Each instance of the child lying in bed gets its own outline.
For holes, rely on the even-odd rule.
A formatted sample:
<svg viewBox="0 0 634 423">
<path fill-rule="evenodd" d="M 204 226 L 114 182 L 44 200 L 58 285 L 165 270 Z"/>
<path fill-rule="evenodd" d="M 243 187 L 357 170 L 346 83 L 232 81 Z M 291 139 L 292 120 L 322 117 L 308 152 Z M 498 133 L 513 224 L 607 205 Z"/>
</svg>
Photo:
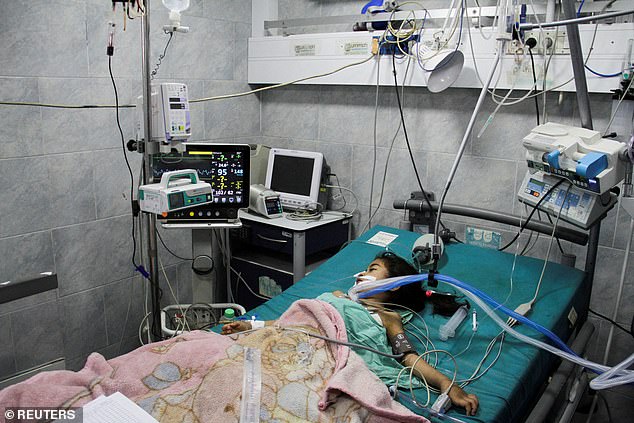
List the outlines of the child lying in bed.
<svg viewBox="0 0 634 423">
<path fill-rule="evenodd" d="M 401 314 L 386 309 L 385 305 L 401 306 L 415 311 L 422 310 L 427 298 L 421 284 L 412 283 L 391 291 L 382 292 L 366 299 L 360 304 L 349 300 L 344 292 L 337 291 L 320 295 L 317 299 L 328 302 L 338 310 L 345 322 L 347 334 L 351 342 L 359 343 L 386 353 L 393 353 L 387 339 L 392 345 L 401 340 L 405 332 Z M 415 374 L 442 392 L 447 392 L 453 404 L 465 408 L 467 415 L 475 415 L 478 407 L 478 399 L 474 394 L 468 394 L 456 385 L 452 385 L 451 380 L 426 362 L 410 347 L 401 360 L 403 366 L 414 367 Z M 369 280 L 377 280 L 404 275 L 416 274 L 416 270 L 401 258 L 391 253 L 382 253 L 373 260 L 365 271 L 357 275 L 357 284 Z M 355 350 L 364 360 L 370 369 L 387 385 L 395 384 L 402 367 L 395 364 L 393 359 L 365 350 Z M 445 296 L 431 296 L 436 311 L 440 310 L 440 314 L 451 315 L 459 305 L 454 302 L 447 302 Z M 252 329 L 250 321 L 236 321 L 223 326 L 221 334 L 230 334 Z M 276 321 L 267 321 L 265 325 L 272 325 Z"/>
</svg>

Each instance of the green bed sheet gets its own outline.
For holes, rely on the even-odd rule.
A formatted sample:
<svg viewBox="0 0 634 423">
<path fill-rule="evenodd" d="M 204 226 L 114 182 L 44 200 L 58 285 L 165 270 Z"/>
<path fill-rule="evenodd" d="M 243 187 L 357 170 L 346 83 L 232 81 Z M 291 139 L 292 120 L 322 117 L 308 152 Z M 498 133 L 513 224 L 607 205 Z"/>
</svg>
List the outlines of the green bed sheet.
<svg viewBox="0 0 634 423">
<path fill-rule="evenodd" d="M 479 396 L 480 409 L 475 417 L 466 417 L 462 409 L 451 409 L 448 414 L 465 421 L 500 422 L 521 421 L 530 410 L 543 384 L 556 362 L 555 357 L 507 336 L 500 357 L 487 374 L 464 389 Z M 365 242 L 380 231 L 398 236 L 387 248 L 397 254 L 408 258 L 411 254 L 411 246 L 420 234 L 382 226 L 376 226 L 351 243 L 310 274 L 279 295 L 248 313 L 264 320 L 274 319 L 281 315 L 293 301 L 302 298 L 314 298 L 324 292 L 347 289 L 352 286 L 354 274 L 364 269 L 374 256 L 386 248 Z M 549 262 L 538 299 L 528 317 L 567 340 L 573 328 L 568 316 L 580 312 L 587 302 L 589 293 L 583 271 Z M 475 286 L 501 302 L 509 295 L 513 255 L 489 249 L 459 244 L 451 244 L 446 247 L 439 272 Z M 430 336 L 436 347 L 456 354 L 461 353 L 457 358 L 459 379 L 467 378 L 481 359 L 487 345 L 501 330 L 485 313 L 476 307 L 479 325 L 469 348 L 465 351 L 472 333 L 470 322 L 462 323 L 454 337 L 443 343 L 438 336 L 438 329 L 448 319 L 431 313 L 431 307 L 426 307 L 421 314 L 429 328 Z M 513 288 L 506 305 L 511 309 L 532 299 L 544 261 L 518 256 L 513 275 Z M 452 360 L 445 355 L 439 355 L 438 368 L 453 370 Z M 542 340 L 546 338 L 529 328 L 520 326 L 519 331 Z M 418 402 L 425 402 L 428 396 L 423 388 L 415 391 Z M 441 282 L 437 290 L 453 291 L 451 287 Z M 485 363 L 485 368 L 495 357 L 498 346 Z M 421 414 L 426 414 L 403 401 L 406 406 Z M 415 325 L 422 329 L 424 325 L 416 318 Z M 415 341 L 418 351 L 424 349 Z"/>
</svg>

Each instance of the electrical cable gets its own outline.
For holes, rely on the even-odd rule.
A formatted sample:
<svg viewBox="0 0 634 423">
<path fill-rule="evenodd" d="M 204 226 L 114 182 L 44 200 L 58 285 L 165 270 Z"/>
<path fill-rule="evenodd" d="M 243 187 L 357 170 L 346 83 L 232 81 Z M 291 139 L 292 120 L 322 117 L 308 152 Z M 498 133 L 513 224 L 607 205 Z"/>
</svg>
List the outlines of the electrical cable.
<svg viewBox="0 0 634 423">
<path fill-rule="evenodd" d="M 283 83 L 276 84 L 269 86 L 263 87 L 245 92 L 233 94 L 215 96 L 193 100 L 190 100 L 190 103 L 194 103 L 217 100 L 240 97 L 287 86 L 313 79 L 315 79 L 331 75 L 351 67 L 364 64 L 376 56 L 373 54 L 368 57 L 360 61 L 348 64 L 334 70 L 319 74 L 306 77 Z"/>
<path fill-rule="evenodd" d="M 556 188 L 563 183 L 567 179 L 560 179 L 556 184 L 552 186 L 540 200 L 534 205 L 532 210 L 527 219 L 523 224 L 520 224 L 520 228 L 516 234 L 511 241 L 510 241 L 504 246 L 498 249 L 498 251 L 503 251 L 515 242 L 531 220 L 534 213 L 538 210 L 540 205 L 545 201 Z"/>
<path fill-rule="evenodd" d="M 320 220 L 323 215 L 324 205 L 318 202 L 308 202 L 290 213 L 286 213 L 286 218 L 290 220 L 299 221 L 311 221 Z M 315 205 L 317 208 L 311 208 L 311 205 Z"/>
<path fill-rule="evenodd" d="M 374 192 L 374 181 L 376 168 L 377 154 L 377 143 L 378 121 L 379 98 L 380 84 L 380 68 L 381 56 L 377 54 L 376 79 L 375 103 L 373 127 L 373 151 L 372 168 L 370 182 L 369 207 L 369 212 L 368 227 L 372 226 L 371 222 L 373 217 L 372 210 L 372 199 Z"/>
<path fill-rule="evenodd" d="M 126 152 L 125 140 L 124 137 L 119 116 L 119 103 L 118 92 L 112 70 L 112 56 L 108 55 L 108 68 L 110 77 L 113 87 L 115 98 L 115 103 L 116 121 L 121 140 L 122 150 L 126 165 L 129 173 L 130 181 L 130 202 L 132 213 L 132 238 L 133 242 L 132 263 L 135 269 L 138 270 L 139 268 L 136 262 L 136 235 L 134 209 L 133 205 L 134 197 L 134 179 L 132 171 Z"/>
<path fill-rule="evenodd" d="M 557 217 L 555 221 L 547 250 L 539 280 L 536 289 L 535 293 L 529 304 L 532 305 L 536 300 L 538 296 L 545 272 L 547 267 L 553 241 L 555 237 L 556 230 L 563 210 L 566 205 L 568 198 L 569 192 L 573 185 L 573 184 L 569 182 L 569 185 L 564 195 Z"/>
<path fill-rule="evenodd" d="M 593 314 L 607 321 L 616 327 L 633 337 L 634 337 L 634 327 L 629 330 L 620 324 L 616 322 L 608 317 L 589 308 L 588 311 Z M 634 322 L 634 317 L 633 319 L 633 324 Z"/>
<path fill-rule="evenodd" d="M 138 333 L 139 341 L 141 345 L 145 345 L 142 338 L 142 332 L 143 324 L 148 318 L 148 317 L 153 313 L 149 312 L 145 314 L 145 315 L 142 319 L 140 324 L 139 327 Z M 148 343 L 152 342 L 150 338 L 148 338 Z M 148 334 L 149 336 L 149 331 Z"/>
<path fill-rule="evenodd" d="M 174 34 L 173 30 L 169 32 L 164 32 L 167 34 L 169 33 L 169 38 L 166 44 L 162 54 L 159 55 L 158 60 L 155 66 L 150 75 L 150 80 L 153 80 L 157 74 L 162 63 L 162 61 L 165 57 L 168 48 L 172 40 Z"/>
<path fill-rule="evenodd" d="M 342 210 L 346 207 L 347 203 L 347 201 L 344 195 L 343 194 L 343 190 L 340 189 L 339 192 L 341 200 L 342 198 L 343 205 L 338 209 L 337 209 L 333 211 L 338 211 Z M 337 174 L 331 173 L 332 174 L 328 174 L 328 176 L 332 176 L 334 177 L 336 181 L 336 185 L 339 186 L 341 185 L 338 178 Z M 336 200 L 333 195 L 333 201 Z"/>
<path fill-rule="evenodd" d="M 532 51 L 532 47 L 528 46 L 530 47 L 528 49 L 531 62 L 532 72 L 534 84 L 537 85 L 537 80 L 535 66 L 534 59 Z M 538 98 L 539 97 L 535 96 L 534 99 L 536 111 L 536 116 L 537 124 L 539 127 L 540 123 L 540 118 L 539 103 Z"/>
<path fill-rule="evenodd" d="M 348 188 L 337 185 L 325 185 L 326 188 L 333 188 L 343 190 L 350 192 L 355 200 L 356 204 L 354 208 L 351 212 L 343 212 L 349 215 L 351 217 L 353 216 L 355 212 L 357 212 L 359 205 L 359 201 L 357 196 L 354 191 Z"/>
<path fill-rule="evenodd" d="M 434 231 L 434 244 L 439 246 L 439 228 L 441 221 L 442 210 L 445 200 L 454 178 L 459 164 L 465 149 L 467 142 L 471 137 L 472 130 L 478 113 L 483 103 L 489 86 L 504 52 L 505 41 L 499 41 L 498 51 L 487 80 L 483 87 L 467 127 L 448 177 L 446 184 L 443 190 L 436 215 L 436 221 Z M 435 260 L 434 266 L 437 266 L 437 260 Z"/>
<path fill-rule="evenodd" d="M 408 135 L 406 128 L 404 114 L 400 97 L 399 89 L 398 85 L 396 68 L 395 59 L 395 55 L 392 55 L 392 61 L 394 84 L 399 110 L 402 126 L 403 132 L 408 150 L 411 162 L 416 176 L 416 179 L 423 195 L 423 196 L 431 210 L 433 210 L 430 201 L 422 184 L 418 170 L 415 161 L 411 147 Z M 438 219 L 439 224 L 445 229 L 445 225 Z"/>
<path fill-rule="evenodd" d="M 399 120 L 398 126 L 391 141 L 390 146 L 387 153 L 380 193 L 379 197 L 379 201 L 377 207 L 371 216 L 372 220 L 379 211 L 384 197 L 385 188 L 391 155 L 392 154 L 394 145 L 402 126 L 402 122 Z M 409 58 L 403 78 L 403 82 L 401 88 L 401 92 L 402 104 L 404 105 L 405 82 L 410 68 L 411 61 Z M 368 220 L 360 232 L 363 233 L 369 226 L 370 220 Z"/>
<path fill-rule="evenodd" d="M 540 237 L 540 233 L 538 231 L 536 234 L 535 240 L 532 245 L 530 243 L 535 232 L 536 231 L 530 231 L 529 239 L 528 240 L 525 246 L 520 253 L 520 256 L 525 256 L 523 255 L 528 254 L 535 245 Z M 541 216 L 540 210 L 538 208 L 537 213 L 538 219 L 540 222 L 542 221 Z M 526 211 L 527 211 L 528 206 L 524 203 L 524 208 L 521 210 Z"/>
<path fill-rule="evenodd" d="M 380 355 L 397 360 L 401 359 L 403 356 L 403 354 L 389 354 L 361 344 L 352 343 L 332 338 L 309 332 L 308 331 L 296 328 L 284 327 L 280 329 L 294 332 L 303 333 L 309 336 L 321 339 L 333 343 L 342 345 L 353 348 L 357 348 L 366 350 L 376 354 Z"/>
<path fill-rule="evenodd" d="M 622 95 L 617 104 L 617 105 L 612 113 L 609 121 L 607 125 L 605 130 L 603 131 L 603 135 L 604 137 L 608 135 L 609 128 L 610 128 L 622 103 L 625 98 L 627 95 L 634 82 L 634 76 L 632 76 L 631 78 L 630 76 L 630 81 L 626 88 L 624 90 Z"/>
<path fill-rule="evenodd" d="M 255 293 L 252 289 L 248 284 L 245 279 L 241 276 L 241 272 L 239 272 L 232 267 L 231 266 L 231 271 L 235 274 L 236 274 L 238 282 L 242 282 L 250 292 L 251 294 L 260 299 L 267 300 L 271 299 L 273 297 L 270 297 L 262 295 Z"/>
<path fill-rule="evenodd" d="M 189 103 L 195 103 L 209 101 L 220 100 L 240 97 L 287 86 L 310 80 L 327 76 L 337 73 L 351 67 L 363 64 L 372 59 L 375 55 L 373 54 L 368 57 L 360 61 L 348 64 L 331 71 L 294 80 L 283 83 L 268 86 L 244 92 L 239 93 L 215 96 L 190 100 Z M 0 101 L 0 105 L 33 106 L 39 107 L 56 108 L 76 109 L 93 108 L 133 108 L 137 106 L 133 104 L 125 105 L 72 105 L 45 103 L 31 102 Z"/>
<path fill-rule="evenodd" d="M 558 247 L 562 255 L 564 255 L 566 254 L 564 250 L 563 249 L 560 239 L 557 237 L 555 237 Z M 549 213 L 546 213 L 546 216 L 550 224 L 552 224 L 553 223 Z"/>
<path fill-rule="evenodd" d="M 511 98 L 511 102 L 504 104 L 507 105 L 513 105 L 530 98 L 556 90 L 564 86 L 573 81 L 574 77 L 572 77 L 562 83 L 559 84 L 545 90 L 545 75 L 549 67 L 550 62 L 554 53 L 552 48 L 550 58 L 545 67 L 544 78 L 543 82 L 544 86 L 541 92 L 536 94 L 527 93 L 524 97 L 516 98 Z M 591 43 L 584 64 L 587 65 L 594 47 L 599 24 L 599 20 L 596 20 L 595 26 Z M 473 44 L 470 36 L 470 44 L 474 63 L 478 79 L 481 81 L 475 60 L 475 56 L 473 53 Z M 537 18 L 532 0 L 530 1 L 533 13 L 537 20 L 537 26 L 543 32 L 543 28 L 539 25 L 542 25 Z M 617 0 L 610 0 L 602 9 L 601 14 Z M 489 91 L 494 97 L 495 102 L 495 95 L 490 91 Z M 524 29 L 535 29 L 534 28 L 521 28 Z M 470 30 L 467 34 L 470 35 Z"/>
<path fill-rule="evenodd" d="M 160 256 L 158 260 L 162 272 L 164 276 L 166 283 L 172 296 L 183 316 L 184 321 L 183 326 L 183 331 L 186 326 L 188 331 L 192 331 L 191 330 L 185 319 L 185 313 L 181 305 L 179 300 L 175 294 L 166 272 L 163 264 L 160 258 Z M 162 309 L 161 312 L 165 312 Z M 176 334 L 178 334 L 178 331 L 176 331 Z"/>
<path fill-rule="evenodd" d="M 576 14 L 577 17 L 580 17 L 581 13 L 581 11 L 585 2 L 585 0 L 581 0 L 581 1 Z"/>
<path fill-rule="evenodd" d="M 191 267 L 192 271 L 198 275 L 204 276 L 210 274 L 214 269 L 215 263 L 212 257 L 208 255 L 204 254 L 200 254 L 192 258 L 188 258 L 180 256 L 175 253 L 167 246 L 157 228 L 155 231 L 161 243 L 168 253 L 177 258 L 184 261 L 191 261 Z M 208 268 L 204 268 L 202 269 L 195 266 L 196 261 L 201 258 L 205 258 L 209 260 L 211 264 Z"/>
</svg>

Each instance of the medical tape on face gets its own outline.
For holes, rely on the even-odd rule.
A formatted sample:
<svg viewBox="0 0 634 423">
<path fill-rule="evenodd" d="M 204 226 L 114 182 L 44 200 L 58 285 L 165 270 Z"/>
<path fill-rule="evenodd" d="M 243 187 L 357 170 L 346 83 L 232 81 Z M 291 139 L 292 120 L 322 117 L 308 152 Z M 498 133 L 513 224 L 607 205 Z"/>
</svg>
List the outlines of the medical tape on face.
<svg viewBox="0 0 634 423">
<path fill-rule="evenodd" d="M 361 283 L 374 282 L 377 280 L 375 276 L 369 275 L 362 275 L 363 272 L 360 272 L 354 275 L 356 279 L 355 284 Z"/>
<path fill-rule="evenodd" d="M 423 281 L 425 275 L 419 274 L 413 275 L 401 276 L 357 284 L 351 288 L 348 292 L 349 297 L 354 301 L 396 288 L 411 283 Z"/>
</svg>

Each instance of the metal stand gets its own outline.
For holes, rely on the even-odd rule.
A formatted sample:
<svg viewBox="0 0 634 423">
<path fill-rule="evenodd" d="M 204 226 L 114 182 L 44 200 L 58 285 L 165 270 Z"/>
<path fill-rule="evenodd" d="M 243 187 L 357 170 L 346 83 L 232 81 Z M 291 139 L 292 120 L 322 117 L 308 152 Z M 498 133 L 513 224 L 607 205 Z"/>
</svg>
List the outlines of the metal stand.
<svg viewBox="0 0 634 423">
<path fill-rule="evenodd" d="M 150 14 L 150 4 L 146 1 L 144 14 L 141 18 L 142 22 L 141 44 L 142 60 L 143 104 L 144 130 L 145 141 L 143 152 L 144 177 L 143 184 L 150 183 L 152 173 L 150 155 L 151 151 L 150 142 L 152 138 L 151 129 L 151 90 L 150 67 L 150 30 L 149 26 Z M 158 259 L 156 225 L 156 216 L 149 214 L 145 214 L 148 242 L 149 279 L 151 287 L 152 311 L 152 333 L 157 339 L 161 339 L 161 326 L 160 315 L 161 311 L 160 302 L 160 293 L 158 277 Z"/>
</svg>

